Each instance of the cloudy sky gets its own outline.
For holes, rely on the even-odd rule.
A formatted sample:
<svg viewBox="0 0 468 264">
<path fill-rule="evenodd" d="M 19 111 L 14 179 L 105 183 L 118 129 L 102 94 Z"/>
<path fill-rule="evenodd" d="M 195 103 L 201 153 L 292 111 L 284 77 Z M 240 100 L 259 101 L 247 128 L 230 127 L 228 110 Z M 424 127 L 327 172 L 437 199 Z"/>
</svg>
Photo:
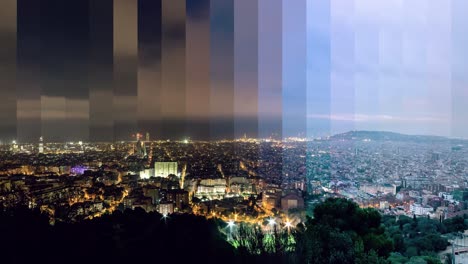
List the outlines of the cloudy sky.
<svg viewBox="0 0 468 264">
<path fill-rule="evenodd" d="M 209 0 L 71 0 L 66 2 L 57 0 L 4 0 L 0 5 L 0 140 L 34 141 L 41 136 L 52 141 L 75 140 L 127 140 L 137 132 L 150 132 L 153 138 L 231 138 L 246 135 L 254 137 L 322 136 L 352 130 L 386 130 L 414 134 L 428 134 L 468 138 L 468 5 L 464 0 L 433 1 L 429 0 Z"/>
<path fill-rule="evenodd" d="M 308 19 L 307 25 L 308 35 L 308 103 L 319 101 L 316 108 L 312 105 L 308 109 L 308 118 L 310 123 L 320 120 L 328 120 L 331 133 L 353 129 L 388 130 L 414 134 L 431 134 L 461 137 L 466 137 L 468 132 L 468 118 L 466 108 L 468 86 L 465 78 L 467 70 L 466 58 L 468 54 L 466 29 L 467 22 L 466 12 L 468 5 L 467 1 L 389 0 L 383 1 L 361 0 L 350 1 L 346 0 L 318 1 L 307 1 Z M 327 105 L 327 100 L 313 100 L 315 96 L 322 98 L 330 97 Z M 324 113 L 320 108 L 329 110 Z M 308 131 L 313 133 L 313 128 Z"/>
</svg>

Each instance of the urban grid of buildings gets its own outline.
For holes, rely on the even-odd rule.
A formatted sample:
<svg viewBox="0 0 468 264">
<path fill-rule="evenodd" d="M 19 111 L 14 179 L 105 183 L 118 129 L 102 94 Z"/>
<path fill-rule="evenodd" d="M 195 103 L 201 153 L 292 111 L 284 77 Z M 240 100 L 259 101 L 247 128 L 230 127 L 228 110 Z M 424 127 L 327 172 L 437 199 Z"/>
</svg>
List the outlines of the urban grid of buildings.
<svg viewBox="0 0 468 264">
<path fill-rule="evenodd" d="M 311 140 L 292 138 L 280 141 L 271 139 L 265 140 L 243 138 L 236 140 L 212 141 L 151 141 L 148 132 L 143 141 L 141 137 L 132 142 L 94 143 L 82 142 L 52 143 L 41 137 L 37 143 L 31 144 L 14 142 L 0 145 L 0 203 L 6 207 L 25 205 L 31 208 L 39 208 L 50 215 L 51 224 L 57 221 L 76 221 L 93 218 L 117 210 L 141 208 L 147 211 L 157 211 L 166 216 L 179 213 L 190 213 L 223 219 L 256 223 L 273 216 L 279 221 L 303 221 L 309 208 L 326 197 L 344 197 L 355 200 L 360 206 L 377 208 L 382 214 L 432 217 L 436 219 L 445 219 L 468 213 L 468 151 L 464 141 L 439 138 L 435 140 L 420 138 L 409 139 L 396 137 L 382 138 L 368 133 L 350 132 L 336 136 Z"/>
</svg>

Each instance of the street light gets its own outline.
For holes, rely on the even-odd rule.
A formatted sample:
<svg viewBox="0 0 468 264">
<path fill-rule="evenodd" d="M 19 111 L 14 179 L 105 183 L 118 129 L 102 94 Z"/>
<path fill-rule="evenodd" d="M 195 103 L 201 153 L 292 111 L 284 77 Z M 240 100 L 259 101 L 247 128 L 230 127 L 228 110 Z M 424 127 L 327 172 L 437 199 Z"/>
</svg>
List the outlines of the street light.
<svg viewBox="0 0 468 264">
<path fill-rule="evenodd" d="M 287 228 L 288 232 L 289 234 L 290 232 L 290 230 L 293 226 L 290 220 L 288 218 L 285 223 L 285 228 Z"/>
<path fill-rule="evenodd" d="M 162 220 L 166 221 L 164 222 L 167 223 L 167 220 L 169 217 L 167 213 L 164 213 L 162 216 L 161 220 Z"/>
<path fill-rule="evenodd" d="M 227 227 L 229 228 L 229 235 L 228 240 L 231 240 L 232 238 L 232 230 L 235 225 L 235 222 L 233 220 L 229 220 L 227 223 Z"/>
<path fill-rule="evenodd" d="M 231 229 L 235 226 L 235 222 L 233 220 L 229 220 L 228 223 L 227 222 L 229 228 Z"/>
<path fill-rule="evenodd" d="M 268 220 L 268 223 L 273 226 L 273 225 L 277 224 L 276 223 L 275 219 L 271 218 Z"/>
</svg>

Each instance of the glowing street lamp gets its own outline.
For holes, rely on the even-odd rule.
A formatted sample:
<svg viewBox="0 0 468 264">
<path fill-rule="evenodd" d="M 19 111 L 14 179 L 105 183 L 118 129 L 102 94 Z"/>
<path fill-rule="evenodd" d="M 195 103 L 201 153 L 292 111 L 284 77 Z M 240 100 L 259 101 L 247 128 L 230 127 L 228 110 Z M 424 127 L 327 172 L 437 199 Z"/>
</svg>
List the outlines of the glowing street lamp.
<svg viewBox="0 0 468 264">
<path fill-rule="evenodd" d="M 268 223 L 272 226 L 274 226 L 276 223 L 275 219 L 271 218 L 268 220 Z"/>
<path fill-rule="evenodd" d="M 287 228 L 289 234 L 291 228 L 293 227 L 293 226 L 290 220 L 288 218 L 285 223 L 285 228 Z"/>
<path fill-rule="evenodd" d="M 270 232 L 273 232 L 274 228 L 274 227 L 276 224 L 276 222 L 274 218 L 270 218 L 269 220 L 268 218 L 268 224 L 270 227 Z"/>
<path fill-rule="evenodd" d="M 165 212 L 162 216 L 161 220 L 164 220 L 166 224 L 168 218 L 169 218 L 168 214 L 166 213 Z"/>
<path fill-rule="evenodd" d="M 229 238 L 228 238 L 229 240 L 232 239 L 232 230 L 234 226 L 235 228 L 235 222 L 233 220 L 229 220 L 227 223 L 227 227 L 229 228 Z"/>
<path fill-rule="evenodd" d="M 235 222 L 233 220 L 229 220 L 228 223 L 227 222 L 229 228 L 231 229 L 235 226 Z"/>
</svg>

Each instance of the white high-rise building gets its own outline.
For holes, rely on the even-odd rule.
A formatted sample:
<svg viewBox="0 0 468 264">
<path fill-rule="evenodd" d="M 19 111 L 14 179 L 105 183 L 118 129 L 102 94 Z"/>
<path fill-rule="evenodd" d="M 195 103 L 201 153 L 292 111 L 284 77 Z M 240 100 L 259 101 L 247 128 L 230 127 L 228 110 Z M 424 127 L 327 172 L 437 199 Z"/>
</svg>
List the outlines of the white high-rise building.
<svg viewBox="0 0 468 264">
<path fill-rule="evenodd" d="M 176 162 L 155 162 L 155 168 L 154 172 L 156 177 L 167 177 L 171 174 L 176 175 L 178 174 L 178 163 Z"/>
<path fill-rule="evenodd" d="M 38 149 L 39 153 L 43 153 L 44 151 L 43 141 L 43 137 L 41 136 L 39 139 L 39 144 Z"/>
</svg>

